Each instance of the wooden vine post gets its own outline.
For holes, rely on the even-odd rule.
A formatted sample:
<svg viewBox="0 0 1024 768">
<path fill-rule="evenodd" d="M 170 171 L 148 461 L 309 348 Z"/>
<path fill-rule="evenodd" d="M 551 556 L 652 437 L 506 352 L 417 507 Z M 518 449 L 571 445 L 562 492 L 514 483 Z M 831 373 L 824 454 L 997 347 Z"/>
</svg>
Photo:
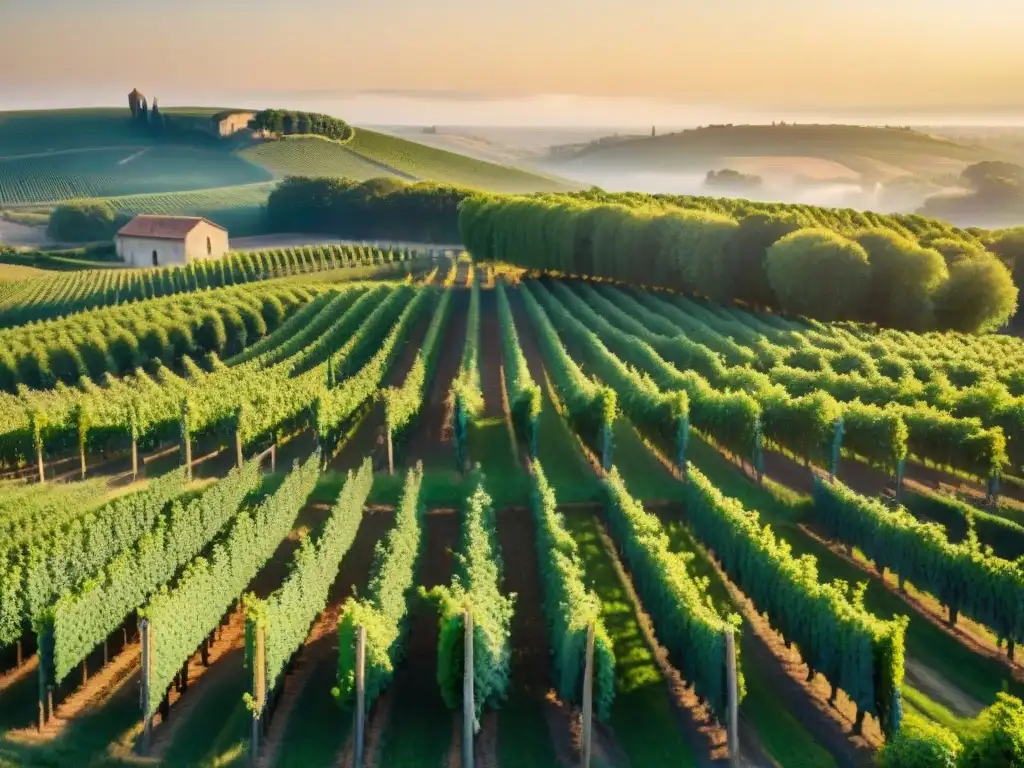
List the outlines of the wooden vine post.
<svg viewBox="0 0 1024 768">
<path fill-rule="evenodd" d="M 735 644 L 735 634 L 730 630 L 725 634 L 726 650 L 727 703 L 727 742 L 730 761 L 735 766 L 740 765 L 740 754 L 738 730 L 738 687 L 737 664 Z"/>
<path fill-rule="evenodd" d="M 387 431 L 387 445 L 388 467 L 389 475 L 394 475 L 394 463 L 392 429 L 388 426 Z"/>
<path fill-rule="evenodd" d="M 182 405 L 181 416 L 181 435 L 184 448 L 184 461 L 186 473 L 186 480 L 192 481 L 192 456 L 191 435 L 190 408 L 187 400 Z"/>
<path fill-rule="evenodd" d="M 467 609 L 464 614 L 464 669 L 463 692 L 463 723 L 462 768 L 474 768 L 474 736 L 475 714 L 474 683 L 474 674 L 473 621 L 471 611 Z"/>
<path fill-rule="evenodd" d="M 39 636 L 38 663 L 37 669 L 38 689 L 38 729 L 42 731 L 47 722 L 52 708 L 50 705 L 48 671 L 51 665 L 52 657 L 53 636 L 51 631 L 45 631 Z"/>
<path fill-rule="evenodd" d="M 250 762 L 254 767 L 257 763 L 262 726 L 263 711 L 266 700 L 266 665 L 265 642 L 265 629 L 262 623 L 257 621 L 255 635 L 255 649 L 253 665 L 253 695 L 255 706 L 252 717 L 250 752 Z"/>
<path fill-rule="evenodd" d="M 138 406 L 137 402 L 133 402 L 129 416 L 131 436 L 132 474 L 132 479 L 134 483 L 138 478 L 138 437 L 139 433 L 138 418 Z"/>
<path fill-rule="evenodd" d="M 266 675 L 265 628 L 261 622 L 257 622 L 255 629 L 253 671 L 253 695 L 255 706 L 252 716 L 250 752 L 250 761 L 253 766 L 257 764 L 262 726 L 263 712 L 266 700 Z"/>
<path fill-rule="evenodd" d="M 244 406 L 239 406 L 236 413 L 235 422 L 235 441 L 236 463 L 237 467 L 241 468 L 244 462 L 242 432 L 243 424 L 246 416 L 246 410 Z"/>
<path fill-rule="evenodd" d="M 363 764 L 365 728 L 365 660 L 366 628 L 360 624 L 357 628 L 356 641 L 356 697 L 355 720 L 355 757 L 354 762 L 356 768 L 361 768 Z"/>
<path fill-rule="evenodd" d="M 140 623 L 142 659 L 142 691 L 141 695 L 144 723 L 142 747 L 142 754 L 148 754 L 152 740 L 152 717 L 149 706 L 151 679 L 153 665 L 152 628 L 149 619 L 143 619 Z"/>
<path fill-rule="evenodd" d="M 590 623 L 588 627 L 586 646 L 583 696 L 582 727 L 582 759 L 581 764 L 582 768 L 589 768 L 592 754 L 592 728 L 593 706 L 593 674 L 595 631 L 594 623 Z"/>
</svg>

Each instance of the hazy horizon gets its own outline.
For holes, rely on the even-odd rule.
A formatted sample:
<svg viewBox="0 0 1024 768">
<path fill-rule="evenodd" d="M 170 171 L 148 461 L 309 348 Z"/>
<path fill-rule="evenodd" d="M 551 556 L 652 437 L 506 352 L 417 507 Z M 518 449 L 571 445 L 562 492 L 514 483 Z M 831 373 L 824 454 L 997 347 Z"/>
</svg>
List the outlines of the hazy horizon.
<svg viewBox="0 0 1024 768">
<path fill-rule="evenodd" d="M 124 96 L 133 86 L 169 105 L 294 106 L 340 114 L 355 123 L 495 125 L 692 125 L 719 122 L 803 121 L 877 123 L 1024 124 L 1024 50 L 1016 39 L 1024 24 L 1024 5 L 1012 0 L 979 0 L 968 7 L 959 0 L 904 0 L 898 6 L 879 0 L 851 4 L 837 0 L 721 0 L 713 4 L 682 0 L 639 0 L 623 5 L 580 0 L 494 0 L 486 4 L 447 0 L 426 4 L 405 0 L 381 0 L 368 4 L 345 0 L 310 0 L 294 8 L 263 0 L 180 0 L 172 5 L 145 0 L 34 0 L 23 3 L 7 0 L 0 35 L 0 109 L 124 104 Z"/>
<path fill-rule="evenodd" d="M 406 126 L 438 125 L 452 127 L 495 126 L 555 128 L 591 127 L 648 130 L 653 124 L 664 132 L 713 123 L 766 124 L 777 121 L 856 124 L 865 125 L 991 126 L 1024 127 L 1024 109 L 953 112 L 942 108 L 892 111 L 873 109 L 820 111 L 784 109 L 756 110 L 635 97 L 594 97 L 569 94 L 543 94 L 497 97 L 471 93 L 406 92 L 393 94 L 385 92 L 224 91 L 217 93 L 202 89 L 174 88 L 162 90 L 126 80 L 127 87 L 82 88 L 42 91 L 0 86 L 0 111 L 89 107 L 125 107 L 127 92 L 137 86 L 150 100 L 157 96 L 162 106 L 265 108 L 270 106 L 323 112 L 341 117 L 355 124 Z"/>
</svg>

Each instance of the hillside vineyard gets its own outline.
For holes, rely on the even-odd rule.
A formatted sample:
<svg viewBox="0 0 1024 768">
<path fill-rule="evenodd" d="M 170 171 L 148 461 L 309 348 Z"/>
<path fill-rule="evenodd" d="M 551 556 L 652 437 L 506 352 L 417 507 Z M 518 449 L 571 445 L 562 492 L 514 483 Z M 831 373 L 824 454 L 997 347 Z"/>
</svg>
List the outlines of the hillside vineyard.
<svg viewBox="0 0 1024 768">
<path fill-rule="evenodd" d="M 670 280 L 643 280 L 598 250 L 557 250 L 529 217 L 550 206 L 546 227 L 581 203 L 482 197 L 462 205 L 469 253 L 336 245 L 260 251 L 177 269 L 77 271 L 32 278 L 0 286 L 0 735 L 23 763 L 128 764 L 138 754 L 165 765 L 449 765 L 452 759 L 506 765 L 690 765 L 729 758 L 753 765 L 834 766 L 898 760 L 916 750 L 949 764 L 1020 726 L 1020 644 L 1024 629 L 1024 342 L 1013 336 L 888 329 L 712 303 Z M 593 257 L 585 270 L 558 260 L 568 252 Z"/>
</svg>

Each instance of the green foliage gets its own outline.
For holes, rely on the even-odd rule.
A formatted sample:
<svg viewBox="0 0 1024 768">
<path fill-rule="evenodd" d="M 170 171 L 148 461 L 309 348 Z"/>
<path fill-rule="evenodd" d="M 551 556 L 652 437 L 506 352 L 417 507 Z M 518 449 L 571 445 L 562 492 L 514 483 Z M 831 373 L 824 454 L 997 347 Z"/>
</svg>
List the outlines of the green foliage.
<svg viewBox="0 0 1024 768">
<path fill-rule="evenodd" d="M 444 702 L 452 709 L 460 705 L 462 694 L 464 666 L 465 613 L 470 612 L 473 623 L 473 673 L 476 722 L 475 730 L 479 730 L 480 717 L 485 707 L 496 708 L 508 694 L 510 655 L 510 625 L 515 597 L 501 595 L 500 584 L 504 564 L 497 544 L 493 508 L 481 481 L 465 501 L 459 550 L 456 556 L 456 572 L 451 586 L 434 589 L 430 594 L 439 604 L 438 681 Z"/>
<path fill-rule="evenodd" d="M 419 413 L 428 394 L 427 388 L 433 381 L 433 377 L 441 347 L 440 343 L 447 323 L 452 293 L 450 289 L 443 292 L 434 311 L 433 317 L 414 361 L 401 387 L 390 387 L 380 392 L 384 402 L 386 423 L 392 434 L 392 439 L 397 439 L 402 432 L 409 427 Z"/>
<path fill-rule="evenodd" d="M 289 176 L 271 192 L 267 202 L 268 225 L 275 231 L 291 231 L 314 232 L 361 239 L 377 238 L 402 239 L 419 242 L 457 243 L 459 239 L 456 223 L 458 204 L 471 193 L 461 188 L 431 183 L 406 183 L 396 179 L 374 178 L 360 182 L 349 179 L 297 176 Z M 324 170 L 316 169 L 311 172 L 322 174 Z"/>
<path fill-rule="evenodd" d="M 933 297 L 938 288 L 947 280 L 949 275 L 942 255 L 933 249 L 923 248 L 913 241 L 887 229 L 874 228 L 858 233 L 854 239 L 866 250 L 872 275 L 865 300 L 871 309 L 873 319 L 883 326 L 921 330 L 933 327 L 935 321 Z"/>
<path fill-rule="evenodd" d="M 357 472 L 350 472 L 326 522 L 316 538 L 305 537 L 293 556 L 288 576 L 279 589 L 264 600 L 248 593 L 244 598 L 246 613 L 246 648 L 247 664 L 253 675 L 252 693 L 256 692 L 256 667 L 255 640 L 257 633 L 263 631 L 265 642 L 264 673 L 267 693 L 277 686 L 290 658 L 302 646 L 314 621 L 327 604 L 330 590 L 337 576 L 340 563 L 352 544 L 363 517 L 363 508 L 373 483 L 372 463 L 367 457 Z M 257 701 L 250 696 L 254 717 L 263 711 L 267 701 Z"/>
<path fill-rule="evenodd" d="M 641 433 L 656 443 L 671 449 L 672 456 L 678 459 L 684 456 L 689 437 L 689 399 L 685 390 L 662 391 L 648 375 L 626 365 L 610 352 L 593 332 L 539 283 L 533 283 L 531 288 L 540 298 L 550 317 L 566 339 L 585 351 L 587 361 L 596 375 L 613 389 L 624 412 Z M 554 283 L 553 289 L 569 303 L 579 302 L 579 298 L 561 283 Z"/>
<path fill-rule="evenodd" d="M 55 208 L 49 219 L 47 234 L 53 240 L 65 242 L 89 242 L 109 239 L 113 237 L 118 227 L 117 215 L 113 207 L 103 202 L 73 202 L 60 205 Z"/>
<path fill-rule="evenodd" d="M 338 684 L 332 693 L 342 704 L 349 704 L 355 693 L 355 648 L 357 628 L 361 626 L 366 629 L 366 658 L 365 677 L 366 705 L 368 709 L 390 682 L 396 665 L 403 655 L 409 594 L 413 587 L 420 556 L 424 505 L 420 497 L 423 477 L 422 467 L 418 466 L 407 473 L 401 499 L 396 509 L 396 522 L 383 544 L 375 553 L 373 572 L 365 598 L 348 598 L 343 607 L 338 626 Z"/>
<path fill-rule="evenodd" d="M 883 768 L 957 768 L 959 755 L 962 749 L 959 739 L 952 733 L 940 725 L 917 716 L 912 717 L 908 716 L 898 732 L 889 738 L 879 754 L 879 765 Z"/>
<path fill-rule="evenodd" d="M 360 368 L 354 372 L 338 386 L 327 389 L 320 394 L 314 407 L 317 430 L 331 446 L 337 443 L 337 437 L 349 419 L 364 404 L 379 394 L 380 385 L 400 350 L 400 344 L 408 338 L 411 328 L 430 307 L 438 296 L 434 289 L 424 288 L 415 292 L 391 327 L 385 323 L 371 324 L 372 316 L 367 323 L 348 343 L 352 350 L 344 367 L 350 370 L 376 348 L 376 353 Z"/>
<path fill-rule="evenodd" d="M 484 408 L 484 399 L 480 384 L 479 355 L 480 327 L 480 294 L 479 281 L 474 281 L 471 287 L 469 307 L 466 324 L 466 337 L 459 369 L 452 383 L 448 397 L 453 409 L 453 420 L 454 440 L 458 465 L 462 467 L 468 457 L 468 426 L 470 421 L 478 417 Z"/>
<path fill-rule="evenodd" d="M 770 283 L 783 309 L 788 312 L 828 320 L 856 317 L 868 289 L 871 272 L 867 254 L 861 246 L 831 231 L 822 229 L 809 229 L 798 231 L 784 237 L 769 248 L 766 260 L 766 272 Z"/>
<path fill-rule="evenodd" d="M 958 762 L 958 768 L 986 768 L 990 766 L 1005 766 L 1009 768 L 1019 768 L 1024 765 L 1024 704 L 1018 699 L 1005 693 L 998 693 L 996 703 L 981 713 L 979 731 L 971 738 L 966 740 L 963 752 Z"/>
<path fill-rule="evenodd" d="M 345 143 L 352 139 L 355 130 L 343 120 L 324 114 L 276 109 L 259 110 L 248 126 L 255 131 L 264 131 L 281 135 L 302 134 L 314 134 Z"/>
<path fill-rule="evenodd" d="M 611 641 L 600 614 L 600 603 L 596 595 L 585 587 L 584 571 L 575 541 L 565 526 L 562 514 L 558 512 L 554 490 L 549 484 L 539 462 L 535 460 L 531 465 L 532 487 L 531 506 L 536 532 L 536 549 L 540 566 L 544 613 L 547 623 L 555 689 L 563 702 L 578 706 L 582 704 L 582 688 L 586 657 L 586 646 L 589 627 L 594 626 L 593 684 L 595 713 L 602 722 L 608 719 L 615 694 L 615 658 Z"/>
<path fill-rule="evenodd" d="M 586 443 L 607 462 L 609 458 L 610 435 L 617 411 L 617 398 L 614 390 L 587 378 L 566 351 L 546 312 L 533 296 L 531 290 L 524 284 L 520 286 L 527 313 L 534 325 L 552 384 L 565 408 L 570 424 Z"/>
<path fill-rule="evenodd" d="M 527 446 L 531 456 L 535 457 L 537 452 L 538 422 L 542 407 L 542 394 L 540 388 L 532 377 L 526 360 L 520 345 L 516 327 L 503 282 L 498 282 L 495 287 L 499 327 L 502 345 L 505 383 L 513 425 L 520 440 Z"/>
<path fill-rule="evenodd" d="M 688 470 L 685 494 L 688 521 L 699 539 L 713 552 L 723 568 L 787 641 L 795 643 L 811 669 L 824 675 L 832 684 L 845 691 L 860 710 L 876 715 L 885 734 L 898 732 L 901 718 L 900 691 L 904 673 L 904 637 L 908 620 L 902 617 L 889 622 L 877 619 L 863 608 L 863 585 L 852 592 L 846 582 L 820 583 L 815 559 L 810 556 L 794 557 L 788 544 L 759 523 L 758 517 L 744 509 L 737 500 L 725 497 L 692 465 Z"/>
<path fill-rule="evenodd" d="M 726 665 L 726 633 L 738 634 L 739 616 L 721 617 L 708 596 L 706 579 L 695 578 L 688 571 L 687 558 L 670 551 L 668 539 L 658 519 L 630 496 L 615 467 L 605 480 L 606 508 L 609 529 L 628 566 L 645 611 L 651 616 L 660 644 L 667 649 L 669 657 L 684 679 L 693 683 L 696 693 L 707 701 L 713 714 L 723 723 L 727 712 Z M 738 658 L 739 646 L 738 637 L 735 646 Z M 741 674 L 740 693 L 742 698 L 743 685 Z"/>
<path fill-rule="evenodd" d="M 997 558 L 983 551 L 972 534 L 963 542 L 952 544 L 941 526 L 919 521 L 903 508 L 889 509 L 880 503 L 858 495 L 839 482 L 824 480 L 816 477 L 814 495 L 814 520 L 825 535 L 860 550 L 881 569 L 888 568 L 918 588 L 933 595 L 955 615 L 961 613 L 990 628 L 1000 637 L 1019 642 L 1024 638 L 1024 614 L 1020 609 L 1024 592 L 1024 573 L 1019 564 Z"/>
<path fill-rule="evenodd" d="M 150 529 L 130 548 L 118 554 L 81 586 L 65 593 L 37 618 L 36 631 L 40 638 L 40 647 L 52 649 L 52 656 L 41 660 L 48 680 L 58 684 L 135 610 L 153 593 L 171 580 L 180 568 L 201 552 L 235 514 L 245 498 L 257 485 L 260 477 L 258 462 L 250 461 L 185 506 L 175 502 L 168 514 L 157 518 Z M 190 614 L 191 607 L 181 614 Z"/>
<path fill-rule="evenodd" d="M 47 510 L 35 508 L 31 518 L 12 515 L 5 520 L 8 535 L 0 549 L 0 646 L 13 642 L 64 594 L 81 587 L 88 578 L 98 574 L 109 561 L 128 550 L 163 517 L 163 511 L 170 501 L 183 492 L 185 485 L 184 471 L 177 470 L 151 482 L 144 490 L 117 498 L 99 508 L 82 510 L 65 504 L 74 503 L 74 495 L 59 494 L 62 508 Z"/>
<path fill-rule="evenodd" d="M 152 633 L 153 657 L 148 700 L 141 703 L 147 716 L 155 713 L 169 686 L 183 665 L 218 624 L 227 610 L 270 558 L 291 528 L 298 512 L 312 491 L 318 478 L 320 457 L 317 452 L 301 466 L 297 465 L 273 495 L 253 509 L 240 512 L 214 544 L 210 558 L 198 556 L 189 563 L 172 588 L 165 586 L 153 595 L 138 614 L 148 621 Z"/>
<path fill-rule="evenodd" d="M 233 252 L 217 260 L 193 262 L 185 266 L 156 269 L 89 269 L 13 283 L 0 290 L 0 328 L 42 320 L 47 320 L 114 304 L 125 304 L 155 297 L 187 294 L 199 290 L 258 282 L 277 277 L 349 269 L 348 273 L 333 272 L 332 276 L 338 280 L 380 272 L 399 271 L 402 267 L 387 265 L 421 257 L 420 252 L 407 250 L 375 256 L 349 245 L 334 245 L 320 250 L 320 258 L 312 259 L 308 249 L 294 248 L 269 252 Z"/>
<path fill-rule="evenodd" d="M 1008 322 L 1017 310 L 1018 290 L 1007 267 L 997 259 L 987 254 L 976 258 L 968 258 L 952 264 L 949 269 L 949 278 L 936 298 L 936 314 L 941 327 L 969 333 L 980 333 L 997 330 Z"/>
</svg>

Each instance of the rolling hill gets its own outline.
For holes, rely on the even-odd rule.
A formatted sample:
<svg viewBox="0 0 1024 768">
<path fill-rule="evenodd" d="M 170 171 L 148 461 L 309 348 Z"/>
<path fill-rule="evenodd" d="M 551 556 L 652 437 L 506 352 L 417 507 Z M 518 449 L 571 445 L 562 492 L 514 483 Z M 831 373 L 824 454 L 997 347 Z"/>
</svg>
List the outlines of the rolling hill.
<svg viewBox="0 0 1024 768">
<path fill-rule="evenodd" d="M 587 171 L 680 172 L 705 172 L 711 169 L 727 167 L 748 173 L 772 174 L 781 172 L 818 179 L 885 181 L 904 175 L 957 173 L 968 164 L 991 157 L 991 152 L 975 146 L 902 128 L 887 128 L 844 125 L 781 125 L 733 125 L 711 126 L 658 136 L 608 138 L 588 144 L 559 148 L 551 154 L 550 167 L 568 175 L 585 175 Z"/>
<path fill-rule="evenodd" d="M 245 137 L 219 139 L 198 133 L 166 131 L 157 135 L 134 123 L 123 109 L 66 110 L 0 113 L 0 207 L 20 206 L 83 198 L 116 198 L 115 206 L 135 212 L 154 204 L 153 212 L 204 213 L 259 206 L 270 189 L 268 182 L 290 175 L 321 175 L 366 179 L 383 176 L 412 180 L 431 180 L 502 192 L 553 191 L 567 188 L 566 183 L 518 169 L 488 162 L 371 131 L 360 130 L 348 145 L 315 137 L 292 137 L 279 141 L 260 141 Z M 218 109 L 189 107 L 163 110 L 168 116 L 208 116 Z M 167 194 L 189 193 L 172 199 Z"/>
</svg>

